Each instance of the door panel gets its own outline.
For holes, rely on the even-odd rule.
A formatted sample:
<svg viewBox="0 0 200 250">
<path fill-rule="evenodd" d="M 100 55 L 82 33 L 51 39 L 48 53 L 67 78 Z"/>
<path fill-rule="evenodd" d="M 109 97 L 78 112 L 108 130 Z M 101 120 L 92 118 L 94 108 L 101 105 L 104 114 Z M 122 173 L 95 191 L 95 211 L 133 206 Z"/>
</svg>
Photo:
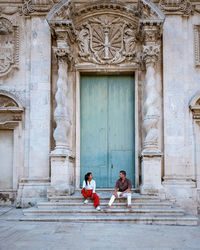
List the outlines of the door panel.
<svg viewBox="0 0 200 250">
<path fill-rule="evenodd" d="M 83 76 L 81 83 L 81 185 L 83 180 L 85 173 L 89 172 L 93 172 L 94 175 L 99 187 L 107 186 L 107 82 L 105 76 Z"/>
<path fill-rule="evenodd" d="M 128 177 L 131 181 L 133 186 L 134 184 L 134 180 L 133 163 L 133 155 L 132 151 L 125 150 L 123 151 L 119 151 L 115 150 L 117 151 L 111 151 L 109 154 L 110 172 L 109 177 L 109 187 L 115 187 L 116 181 L 118 178 L 119 180 L 119 173 L 121 170 L 125 170 L 127 174 L 127 179 Z"/>
<path fill-rule="evenodd" d="M 0 130 L 0 189 L 12 189 L 13 187 L 13 131 L 11 130 Z"/>
<path fill-rule="evenodd" d="M 120 170 L 126 170 L 127 174 L 127 177 L 134 181 L 133 175 L 134 169 L 133 170 L 134 144 L 134 91 L 133 78 L 130 76 L 108 76 L 109 94 L 108 98 L 109 102 L 108 106 L 109 108 L 108 113 L 109 113 L 108 117 L 109 131 L 108 135 L 109 149 L 109 161 L 110 179 L 109 186 L 112 188 L 118 178 Z"/>
<path fill-rule="evenodd" d="M 86 172 L 92 172 L 96 181 L 98 187 L 113 187 L 119 175 L 120 170 L 127 170 L 127 177 L 131 179 L 134 186 L 134 85 L 132 76 L 83 76 L 81 79 L 81 185 Z"/>
</svg>

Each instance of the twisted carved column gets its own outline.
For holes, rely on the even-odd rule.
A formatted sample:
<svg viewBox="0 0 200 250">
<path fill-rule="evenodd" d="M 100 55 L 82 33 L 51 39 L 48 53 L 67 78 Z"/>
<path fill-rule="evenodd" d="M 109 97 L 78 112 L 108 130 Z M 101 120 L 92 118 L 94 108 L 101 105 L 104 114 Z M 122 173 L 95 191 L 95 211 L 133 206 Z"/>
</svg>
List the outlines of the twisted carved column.
<svg viewBox="0 0 200 250">
<path fill-rule="evenodd" d="M 141 167 L 142 165 L 142 183 L 140 189 L 142 194 L 148 194 L 163 193 L 163 188 L 161 182 L 162 156 L 161 151 L 159 145 L 159 141 L 162 135 L 162 133 L 159 122 L 160 122 L 161 108 L 161 104 L 160 96 L 158 90 L 160 87 L 161 82 L 156 79 L 156 66 L 158 59 L 160 51 L 160 46 L 158 43 L 159 27 L 152 25 L 146 25 L 143 29 L 144 35 L 143 58 L 146 68 L 145 83 L 144 90 L 145 94 L 144 111 L 143 125 L 144 137 L 143 145 Z"/>
<path fill-rule="evenodd" d="M 159 152 L 158 142 L 159 134 L 159 130 L 158 126 L 160 114 L 159 107 L 159 96 L 156 85 L 155 72 L 155 66 L 158 59 L 158 56 L 160 51 L 160 47 L 159 45 L 155 45 L 149 44 L 151 45 L 144 45 L 143 48 L 143 58 L 146 65 L 146 73 L 145 80 L 146 78 L 145 93 L 144 113 L 143 127 L 145 135 L 144 134 L 143 153 L 154 152 Z"/>
<path fill-rule="evenodd" d="M 56 145 L 55 149 L 52 153 L 62 154 L 66 154 L 70 149 L 70 139 L 71 123 L 69 115 L 68 91 L 68 86 L 67 82 L 68 78 L 68 60 L 67 60 L 69 53 L 69 49 L 68 47 L 64 48 L 61 48 L 57 47 L 59 48 L 54 48 L 54 50 L 57 56 L 58 60 L 58 70 L 57 91 L 55 97 L 56 103 L 57 105 L 54 112 L 54 119 L 56 123 L 56 127 L 54 131 L 53 136 L 55 140 Z"/>
</svg>

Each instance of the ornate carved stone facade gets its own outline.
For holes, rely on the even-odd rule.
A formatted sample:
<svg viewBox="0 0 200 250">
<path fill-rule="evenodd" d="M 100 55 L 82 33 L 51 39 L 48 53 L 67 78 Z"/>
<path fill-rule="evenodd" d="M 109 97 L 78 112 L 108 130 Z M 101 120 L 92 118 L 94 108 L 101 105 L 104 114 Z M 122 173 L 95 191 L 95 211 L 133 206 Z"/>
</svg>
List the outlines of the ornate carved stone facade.
<svg viewBox="0 0 200 250">
<path fill-rule="evenodd" d="M 200 42 L 198 3 L 187 0 L 169 0 L 151 1 L 147 0 L 131 1 L 105 0 L 101 1 L 73 0 L 54 1 L 50 0 L 25 0 L 21 2 L 13 2 L 9 5 L 0 2 L 0 129 L 14 129 L 16 153 L 19 144 L 19 159 L 15 154 L 16 174 L 15 187 L 20 186 L 17 199 L 22 205 L 30 201 L 34 203 L 36 198 L 46 197 L 48 188 L 48 195 L 71 194 L 80 186 L 80 92 L 82 74 L 134 74 L 135 87 L 135 136 L 136 188 L 145 193 L 171 195 L 175 197 L 188 193 L 188 197 L 181 197 L 181 202 L 195 200 L 195 184 L 200 182 L 197 175 L 199 163 L 195 146 L 198 140 L 199 126 L 199 98 L 189 101 L 199 90 L 199 68 L 194 66 L 200 66 Z M 9 74 L 13 68 L 19 68 L 14 74 Z M 19 103 L 18 98 L 13 98 L 18 96 L 24 108 Z M 189 112 L 187 103 L 191 103 Z M 195 43 L 191 38 L 195 36 Z M 195 56 L 195 65 L 194 63 L 193 52 Z M 193 127 L 195 123 L 195 134 Z"/>
</svg>

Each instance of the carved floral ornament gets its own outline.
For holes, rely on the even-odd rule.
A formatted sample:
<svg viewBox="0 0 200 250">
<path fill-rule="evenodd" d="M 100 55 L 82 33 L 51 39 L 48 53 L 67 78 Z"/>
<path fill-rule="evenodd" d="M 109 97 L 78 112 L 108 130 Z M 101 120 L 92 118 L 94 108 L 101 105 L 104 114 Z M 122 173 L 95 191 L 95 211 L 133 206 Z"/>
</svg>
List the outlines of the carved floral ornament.
<svg viewBox="0 0 200 250">
<path fill-rule="evenodd" d="M 0 17 L 0 76 L 4 76 L 10 72 L 12 68 L 18 68 L 19 56 L 19 42 L 18 27 L 14 25 L 12 25 L 11 21 L 3 17 Z"/>
<path fill-rule="evenodd" d="M 59 52 L 64 50 L 63 43 L 67 51 L 66 54 L 71 54 L 74 59 L 74 64 L 86 63 L 104 65 L 113 65 L 125 63 L 132 64 L 136 64 L 140 63 L 142 49 L 142 45 L 155 44 L 160 37 L 160 33 L 162 29 L 162 24 L 164 20 L 164 16 L 160 10 L 153 4 L 149 1 L 141 0 L 137 5 L 129 6 L 129 9 L 125 4 L 118 1 L 97 1 L 92 4 L 76 8 L 72 1 L 63 1 L 56 6 L 47 16 L 47 20 L 52 30 L 53 37 L 57 40 L 57 50 L 53 49 L 59 57 Z M 147 25 L 150 26 L 147 33 L 143 27 Z M 153 48 L 151 55 L 154 51 L 157 57 L 158 51 Z"/>
</svg>

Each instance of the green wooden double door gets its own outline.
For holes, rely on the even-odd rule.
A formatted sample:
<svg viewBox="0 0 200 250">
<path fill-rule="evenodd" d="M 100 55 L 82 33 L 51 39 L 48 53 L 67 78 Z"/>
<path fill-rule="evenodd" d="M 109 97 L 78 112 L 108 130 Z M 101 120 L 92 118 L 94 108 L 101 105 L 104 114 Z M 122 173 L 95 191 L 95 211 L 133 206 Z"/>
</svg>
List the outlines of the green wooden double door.
<svg viewBox="0 0 200 250">
<path fill-rule="evenodd" d="M 129 75 L 116 76 L 118 75 L 98 76 L 89 75 L 81 77 L 81 138 L 80 157 L 81 179 L 81 186 L 85 174 L 88 172 L 92 172 L 98 188 L 114 187 L 116 181 L 119 177 L 119 171 L 124 169 L 127 173 L 127 178 L 130 178 L 134 187 L 134 177 L 135 169 L 134 165 L 135 159 L 134 136 L 134 77 Z"/>
</svg>

